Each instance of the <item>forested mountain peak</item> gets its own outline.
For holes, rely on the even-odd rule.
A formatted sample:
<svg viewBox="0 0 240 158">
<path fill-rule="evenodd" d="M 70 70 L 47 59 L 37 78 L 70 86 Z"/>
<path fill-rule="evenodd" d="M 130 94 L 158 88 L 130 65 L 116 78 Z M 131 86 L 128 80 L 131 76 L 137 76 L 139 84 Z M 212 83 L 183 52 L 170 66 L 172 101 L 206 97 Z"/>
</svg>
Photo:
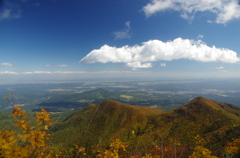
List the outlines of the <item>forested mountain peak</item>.
<svg viewBox="0 0 240 158">
<path fill-rule="evenodd" d="M 91 104 L 80 110 L 61 123 L 55 124 L 51 129 L 53 137 L 53 142 L 57 144 L 62 143 L 68 146 L 74 143 L 86 144 L 90 151 L 94 150 L 99 143 L 108 144 L 114 139 L 121 139 L 128 143 L 131 150 L 139 151 L 140 148 L 145 149 L 146 147 L 151 148 L 150 144 L 146 145 L 146 142 L 157 142 L 172 150 L 172 139 L 183 145 L 180 149 L 184 148 L 189 149 L 195 144 L 195 136 L 203 137 L 205 139 L 206 147 L 210 148 L 218 154 L 218 149 L 223 148 L 223 145 L 230 139 L 239 135 L 239 126 L 235 126 L 239 123 L 240 118 L 236 115 L 239 109 L 229 104 L 218 102 L 202 97 L 197 97 L 184 105 L 174 110 L 165 113 L 157 109 L 141 106 L 135 106 L 108 99 L 101 101 L 97 104 Z M 139 149 L 134 148 L 137 143 Z M 185 156 L 189 154 L 186 151 Z"/>
<path fill-rule="evenodd" d="M 240 119 L 239 117 L 240 115 L 240 109 L 233 105 L 225 103 L 214 101 L 210 99 L 205 98 L 200 96 L 193 99 L 184 105 L 172 111 L 178 112 L 181 111 L 196 113 L 195 112 L 200 114 L 201 113 L 220 113 L 220 114 L 230 118 L 233 119 Z"/>
<path fill-rule="evenodd" d="M 60 123 L 54 125 L 51 129 L 55 136 L 62 135 L 68 135 L 68 133 L 73 133 L 77 132 L 78 138 L 84 141 L 89 141 L 94 142 L 98 141 L 98 137 L 102 139 L 102 141 L 108 141 L 112 138 L 128 139 L 128 134 L 132 132 L 135 128 L 138 132 L 138 133 L 142 133 L 147 128 L 147 124 L 153 120 L 157 116 L 163 113 L 162 111 L 153 108 L 141 106 L 135 106 L 122 103 L 113 100 L 107 99 L 100 102 L 96 105 L 91 104 L 80 110 L 66 119 L 64 122 Z M 70 135 L 68 139 L 74 142 L 77 136 L 73 135 L 73 139 Z M 85 135 L 86 131 L 88 134 L 87 136 Z M 95 140 L 93 141 L 93 137 Z"/>
<path fill-rule="evenodd" d="M 101 110 L 106 110 L 106 112 L 108 111 L 121 110 L 119 109 L 125 110 L 126 114 L 128 112 L 133 112 L 134 115 L 134 112 L 141 113 L 145 115 L 158 115 L 162 113 L 163 113 L 163 112 L 157 109 L 152 108 L 143 106 L 135 106 L 127 104 L 126 104 L 116 101 L 108 99 L 105 99 L 105 100 L 99 103 L 98 106 L 99 106 Z"/>
</svg>

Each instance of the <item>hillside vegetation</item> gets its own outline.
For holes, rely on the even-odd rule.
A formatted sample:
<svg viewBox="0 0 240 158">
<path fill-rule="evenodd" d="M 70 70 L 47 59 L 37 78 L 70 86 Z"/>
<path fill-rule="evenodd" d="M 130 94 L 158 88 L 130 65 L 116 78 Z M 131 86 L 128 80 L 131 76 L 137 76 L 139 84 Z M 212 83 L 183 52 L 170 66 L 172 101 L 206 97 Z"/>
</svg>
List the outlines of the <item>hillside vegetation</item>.
<svg viewBox="0 0 240 158">
<path fill-rule="evenodd" d="M 161 111 L 147 107 L 143 107 L 133 106 L 126 104 L 107 99 L 103 101 L 96 105 L 92 104 L 89 105 L 83 109 L 75 113 L 70 117 L 63 122 L 54 125 L 51 129 L 55 138 L 53 140 L 56 144 L 60 143 L 65 144 L 68 146 L 74 143 L 87 144 L 93 148 L 100 142 L 108 144 L 111 140 L 115 138 L 119 138 L 123 140 L 129 140 L 131 137 L 131 133 L 135 130 L 138 134 L 143 133 L 147 129 L 149 124 L 153 121 L 154 118 L 162 113 Z"/>
<path fill-rule="evenodd" d="M 127 158 L 131 155 L 138 155 L 142 156 L 150 152 L 161 155 L 166 155 L 163 157 L 171 157 L 175 155 L 177 157 L 187 157 L 192 154 L 195 148 L 200 146 L 199 150 L 211 150 L 212 154 L 221 157 L 225 157 L 225 152 L 226 144 L 232 141 L 233 138 L 238 138 L 240 135 L 240 128 L 239 124 L 240 120 L 240 110 L 234 106 L 229 104 L 217 102 L 201 97 L 197 97 L 186 104 L 172 111 L 163 113 L 162 111 L 148 107 L 134 106 L 107 99 L 96 104 L 91 104 L 81 110 L 76 112 L 70 116 L 63 122 L 53 125 L 50 131 L 53 137 L 53 143 L 68 147 L 73 146 L 73 144 L 86 147 L 88 155 L 96 155 L 99 144 L 104 148 L 108 148 L 110 143 L 115 139 L 119 139 L 128 145 Z M 160 150 L 151 151 L 157 146 Z"/>
<path fill-rule="evenodd" d="M 185 104 L 169 112 L 163 112 L 157 109 L 141 106 L 135 106 L 108 99 L 101 101 L 97 104 L 90 104 L 82 109 L 70 114 L 64 121 L 52 124 L 49 115 L 51 114 L 44 109 L 39 112 L 35 112 L 36 118 L 32 119 L 33 115 L 29 115 L 19 106 L 13 106 L 12 114 L 15 119 L 15 127 L 11 129 L 4 129 L 0 131 L 0 157 L 20 157 L 24 158 L 33 157 L 89 157 L 112 158 L 126 157 L 137 158 L 173 158 L 187 157 L 192 158 L 230 158 L 228 157 L 236 158 L 240 156 L 240 109 L 230 104 L 215 101 L 202 97 L 198 97 Z M 6 124 L 9 117 L 8 113 L 2 113 L 2 119 Z M 37 122 L 37 126 L 32 124 L 33 120 Z M 12 93 L 10 93 L 12 98 L 13 99 Z"/>
</svg>

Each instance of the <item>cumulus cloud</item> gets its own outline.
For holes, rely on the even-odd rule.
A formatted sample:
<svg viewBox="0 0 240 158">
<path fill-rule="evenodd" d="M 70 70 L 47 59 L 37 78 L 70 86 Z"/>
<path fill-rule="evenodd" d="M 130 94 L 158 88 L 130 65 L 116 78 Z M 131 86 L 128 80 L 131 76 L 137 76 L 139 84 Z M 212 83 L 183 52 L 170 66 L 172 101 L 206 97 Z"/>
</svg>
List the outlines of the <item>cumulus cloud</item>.
<svg viewBox="0 0 240 158">
<path fill-rule="evenodd" d="M 185 19 L 192 20 L 197 12 L 210 12 L 214 14 L 216 14 L 216 18 L 215 22 L 218 23 L 225 24 L 230 21 L 236 19 L 240 19 L 240 5 L 238 4 L 238 0 L 200 0 L 196 1 L 190 0 L 150 0 L 152 1 L 145 6 L 144 6 L 142 10 L 144 11 L 145 15 L 149 17 L 150 16 L 158 12 L 163 12 L 168 10 L 172 10 L 179 11 L 181 15 L 180 16 Z M 209 19 L 208 22 L 212 22 Z"/>
<path fill-rule="evenodd" d="M 59 67 L 67 67 L 67 65 L 65 64 L 61 64 L 63 65 L 56 65 Z"/>
<path fill-rule="evenodd" d="M 9 63 L 1 63 L 0 66 L 13 66 L 13 64 Z"/>
<path fill-rule="evenodd" d="M 137 70 L 137 68 L 148 68 L 152 67 L 152 64 L 150 63 L 142 63 L 138 61 L 135 62 L 127 63 L 126 64 L 127 66 L 132 68 L 133 70 Z"/>
<path fill-rule="evenodd" d="M 217 48 L 214 46 L 210 47 L 205 44 L 202 40 L 196 40 L 198 41 L 187 39 L 177 38 L 172 41 L 164 42 L 157 40 L 152 40 L 144 42 L 140 45 L 129 46 L 127 45 L 119 48 L 106 45 L 102 46 L 100 49 L 96 49 L 92 51 L 79 61 L 80 64 L 88 63 L 110 63 L 108 62 L 115 63 L 125 63 L 128 67 L 135 68 L 147 68 L 152 67 L 152 62 L 163 61 L 168 61 L 182 59 L 194 60 L 202 62 L 215 62 L 232 63 L 236 63 L 240 61 L 239 57 L 237 57 L 237 53 L 231 50 L 224 48 Z"/>
<path fill-rule="evenodd" d="M 160 63 L 161 68 L 162 67 L 166 67 L 166 63 Z"/>
<path fill-rule="evenodd" d="M 215 67 L 215 69 L 220 70 L 224 69 L 224 67 L 220 66 L 219 67 Z"/>
<path fill-rule="evenodd" d="M 115 37 L 115 39 L 118 39 L 131 38 L 130 32 L 131 26 L 130 25 L 130 21 L 126 21 L 128 22 L 125 22 L 125 28 L 123 30 L 119 31 L 113 33 Z"/>
</svg>

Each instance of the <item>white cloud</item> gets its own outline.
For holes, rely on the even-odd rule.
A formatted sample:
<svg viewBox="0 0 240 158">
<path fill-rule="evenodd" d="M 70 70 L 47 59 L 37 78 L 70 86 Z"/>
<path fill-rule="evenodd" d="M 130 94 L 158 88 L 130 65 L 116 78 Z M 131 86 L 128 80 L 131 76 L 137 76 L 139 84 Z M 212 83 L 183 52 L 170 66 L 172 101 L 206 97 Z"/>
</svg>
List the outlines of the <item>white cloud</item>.
<svg viewBox="0 0 240 158">
<path fill-rule="evenodd" d="M 220 70 L 224 69 L 224 67 L 220 66 L 219 67 L 215 67 L 215 69 Z"/>
<path fill-rule="evenodd" d="M 125 22 L 125 28 L 123 30 L 119 31 L 113 33 L 116 39 L 117 39 L 131 38 L 130 32 L 131 26 L 130 25 L 130 21 L 126 21 L 128 22 Z"/>
<path fill-rule="evenodd" d="M 196 38 L 201 39 L 205 36 L 203 35 L 197 35 L 199 36 Z"/>
<path fill-rule="evenodd" d="M 127 63 L 126 64 L 127 66 L 132 68 L 133 70 L 137 70 L 137 68 L 151 68 L 152 66 L 152 64 L 150 63 L 142 63 L 138 61 L 135 62 Z"/>
<path fill-rule="evenodd" d="M 46 67 L 50 67 L 52 65 L 48 64 L 47 63 Z"/>
<path fill-rule="evenodd" d="M 1 63 L 0 66 L 13 66 L 13 64 L 9 63 Z"/>
<path fill-rule="evenodd" d="M 0 21 L 8 19 L 17 19 L 21 17 L 21 10 L 18 5 L 10 3 L 7 3 L 6 7 L 4 8 L 2 12 L 0 12 Z"/>
<path fill-rule="evenodd" d="M 168 61 L 182 59 L 194 60 L 202 62 L 215 62 L 232 63 L 236 63 L 240 61 L 239 57 L 237 57 L 237 53 L 231 50 L 224 48 L 217 48 L 214 46 L 210 47 L 205 44 L 201 39 L 196 41 L 187 39 L 178 38 L 172 41 L 164 42 L 157 40 L 152 40 L 145 42 L 144 41 L 140 47 L 139 45 L 129 46 L 127 45 L 119 48 L 106 45 L 102 46 L 100 49 L 96 49 L 92 51 L 79 61 L 80 64 L 89 63 L 110 63 L 108 62 L 117 63 L 124 63 L 128 66 L 132 68 L 147 68 L 152 67 L 152 62 L 163 61 Z"/>
<path fill-rule="evenodd" d="M 207 20 L 207 23 L 213 23 L 213 21 L 209 20 Z"/>
<path fill-rule="evenodd" d="M 79 71 L 38 71 L 22 72 L 15 72 L 7 71 L 3 71 L 1 72 L 0 70 L 0 75 L 6 74 L 11 75 L 9 74 L 20 75 L 32 75 L 49 74 L 120 74 L 125 73 L 123 74 L 129 73 L 127 74 L 131 73 L 135 73 L 137 72 L 129 71 L 97 71 L 93 72 Z M 144 73 L 146 72 L 142 72 L 140 73 Z M 139 73 L 138 71 L 137 73 Z"/>
<path fill-rule="evenodd" d="M 65 64 L 61 64 L 63 65 L 56 65 L 59 67 L 67 67 L 67 65 Z"/>
<path fill-rule="evenodd" d="M 65 82 L 81 80 L 87 80 L 92 79 L 96 80 L 101 79 L 99 80 L 106 79 L 110 79 L 108 80 L 124 78 L 125 79 L 137 79 L 145 77 L 145 78 L 149 77 L 149 74 L 152 74 L 147 71 L 96 71 L 92 72 L 80 71 L 40 71 L 20 72 L 0 71 L 0 84 L 15 83 L 19 83 L 24 82 L 26 83 L 51 82 L 61 81 Z"/>
<path fill-rule="evenodd" d="M 50 74 L 54 72 L 48 71 L 34 71 L 32 72 L 27 72 L 17 73 L 20 74 Z"/>
<path fill-rule="evenodd" d="M 166 63 L 160 63 L 161 68 L 162 67 L 166 67 Z"/>
<path fill-rule="evenodd" d="M 224 72 L 224 73 L 227 72 L 224 68 L 223 66 L 218 66 L 220 67 L 215 67 L 216 70 L 221 73 Z"/>
<path fill-rule="evenodd" d="M 19 74 L 17 72 L 5 71 L 1 72 L 0 73 L 1 74 Z"/>
<path fill-rule="evenodd" d="M 194 17 L 195 13 L 200 12 L 210 12 L 214 14 L 216 14 L 216 18 L 215 22 L 225 24 L 230 21 L 236 19 L 240 19 L 240 5 L 239 5 L 237 0 L 186 0 L 150 0 L 152 1 L 142 8 L 144 12 L 148 17 L 158 12 L 163 12 L 168 10 L 172 10 L 179 11 L 181 15 L 180 16 L 185 19 L 192 20 Z M 209 19 L 208 22 L 212 22 Z"/>
</svg>

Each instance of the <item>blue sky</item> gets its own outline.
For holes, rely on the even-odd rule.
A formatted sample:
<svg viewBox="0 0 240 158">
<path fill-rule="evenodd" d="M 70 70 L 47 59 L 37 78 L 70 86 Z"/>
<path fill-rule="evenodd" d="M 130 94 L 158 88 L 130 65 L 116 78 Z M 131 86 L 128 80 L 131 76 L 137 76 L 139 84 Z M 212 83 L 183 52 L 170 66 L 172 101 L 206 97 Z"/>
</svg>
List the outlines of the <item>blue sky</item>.
<svg viewBox="0 0 240 158">
<path fill-rule="evenodd" d="M 203 0 L 197 1 L 177 0 L 77 0 L 0 0 L 0 83 L 24 81 L 72 80 L 97 79 L 134 79 L 199 78 L 240 78 L 240 73 L 240 6 L 237 0 Z"/>
</svg>

